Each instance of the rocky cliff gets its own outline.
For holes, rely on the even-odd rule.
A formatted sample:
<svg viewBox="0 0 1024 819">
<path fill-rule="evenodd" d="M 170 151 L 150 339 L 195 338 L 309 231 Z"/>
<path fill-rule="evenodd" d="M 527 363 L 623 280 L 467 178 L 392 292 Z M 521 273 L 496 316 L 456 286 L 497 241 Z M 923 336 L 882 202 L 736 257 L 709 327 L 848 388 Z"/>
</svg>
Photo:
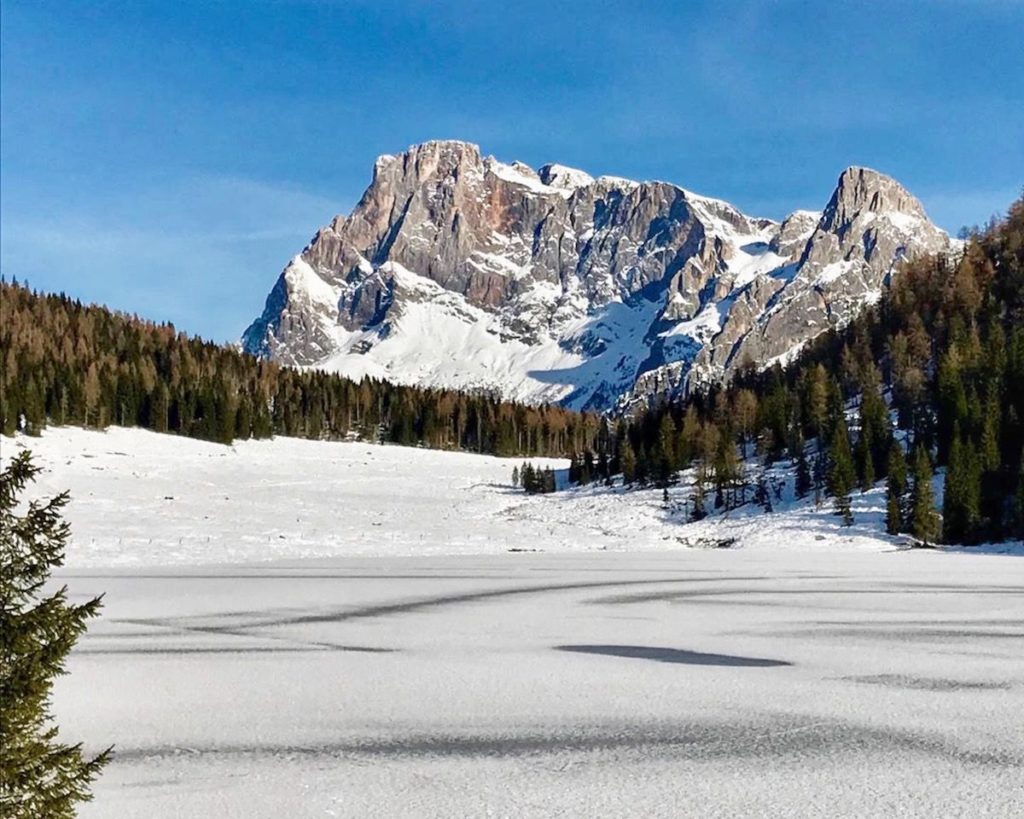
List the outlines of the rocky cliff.
<svg viewBox="0 0 1024 819">
<path fill-rule="evenodd" d="M 823 212 L 796 211 L 781 222 L 746 216 L 728 203 L 696 195 L 673 184 L 591 176 L 556 164 L 535 169 L 482 156 L 475 144 L 447 141 L 426 143 L 376 161 L 371 184 L 349 216 L 336 216 L 284 270 L 270 294 L 262 315 L 244 332 L 246 350 L 287 363 L 426 385 L 495 389 L 506 397 L 529 401 L 556 401 L 577 408 L 607 409 L 623 402 L 676 394 L 725 376 L 747 361 L 762 366 L 791 355 L 813 337 L 875 300 L 901 260 L 952 248 L 949 237 L 929 222 L 919 202 L 891 178 L 863 167 L 845 170 Z"/>
</svg>

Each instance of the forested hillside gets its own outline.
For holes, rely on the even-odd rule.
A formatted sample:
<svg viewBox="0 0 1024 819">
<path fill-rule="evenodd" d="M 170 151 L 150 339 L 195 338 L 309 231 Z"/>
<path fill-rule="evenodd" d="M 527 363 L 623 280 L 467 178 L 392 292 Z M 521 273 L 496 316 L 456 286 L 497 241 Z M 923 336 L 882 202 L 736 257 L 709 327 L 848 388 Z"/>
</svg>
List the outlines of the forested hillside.
<svg viewBox="0 0 1024 819">
<path fill-rule="evenodd" d="M 570 479 L 584 484 L 622 473 L 625 484 L 673 484 L 680 470 L 694 465 L 697 483 L 690 507 L 694 516 L 704 515 L 706 506 L 727 507 L 757 499 L 763 491 L 743 462 L 754 454 L 764 463 L 792 461 L 796 495 L 831 496 L 837 513 L 850 520 L 850 495 L 885 480 L 888 487 L 888 528 L 930 542 L 970 543 L 1024 536 L 1024 198 L 1011 205 L 1006 218 L 974 233 L 955 256 L 929 257 L 901 267 L 879 303 L 842 329 L 819 336 L 787 369 L 741 370 L 731 384 L 613 421 L 549 406 L 533 407 L 501 402 L 491 396 L 397 386 L 371 379 L 355 382 L 323 372 L 282 367 L 156 324 L 58 296 L 34 294 L 18 284 L 0 282 L 0 420 L 5 435 L 20 426 L 32 434 L 47 423 L 134 426 L 220 441 L 274 435 L 332 439 L 350 437 L 510 455 L 571 455 Z M 938 468 L 946 469 L 941 509 L 936 508 L 931 479 Z M 551 491 L 553 480 L 544 480 L 533 491 Z"/>
<path fill-rule="evenodd" d="M 0 424 L 5 435 L 21 426 L 31 435 L 49 423 L 104 427 L 111 424 L 139 427 L 228 443 L 236 438 L 260 438 L 278 434 L 300 437 L 334 439 L 356 436 L 367 439 L 507 455 L 557 456 L 593 447 L 599 418 L 548 406 L 533 407 L 500 401 L 488 395 L 397 386 L 367 378 L 359 383 L 318 371 L 301 371 L 262 361 L 231 348 L 187 336 L 167 324 L 156 324 L 56 295 L 40 295 L 14 283 L 0 282 Z"/>
<path fill-rule="evenodd" d="M 651 409 L 620 428 L 611 448 L 579 458 L 573 476 L 586 481 L 622 470 L 626 481 L 672 482 L 678 470 L 696 463 L 701 491 L 695 492 L 694 513 L 702 514 L 704 481 L 719 506 L 748 500 L 748 476 L 740 469 L 740 456 L 756 452 L 765 462 L 792 459 L 798 497 L 814 492 L 833 496 L 837 513 L 849 518 L 849 494 L 886 479 L 888 487 L 888 527 L 891 533 L 908 532 L 925 542 L 971 543 L 1024 536 L 1024 198 L 1011 205 L 1006 218 L 969 237 L 961 254 L 923 259 L 900 269 L 880 303 L 842 329 L 820 336 L 789 368 L 741 373 L 729 387 L 694 397 L 689 403 Z M 946 467 L 942 510 L 935 509 L 931 488 L 933 470 Z"/>
</svg>

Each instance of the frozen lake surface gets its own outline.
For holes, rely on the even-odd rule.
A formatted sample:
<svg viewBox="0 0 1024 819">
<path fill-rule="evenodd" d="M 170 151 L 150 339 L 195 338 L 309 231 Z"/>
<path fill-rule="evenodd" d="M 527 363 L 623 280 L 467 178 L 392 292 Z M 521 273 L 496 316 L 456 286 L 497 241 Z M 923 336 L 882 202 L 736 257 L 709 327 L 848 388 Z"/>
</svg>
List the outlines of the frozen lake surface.
<svg viewBox="0 0 1024 819">
<path fill-rule="evenodd" d="M 81 641 L 55 694 L 63 735 L 94 749 L 115 742 L 118 750 L 82 817 L 565 816 L 1007 816 L 1024 814 L 1024 563 L 1016 557 L 915 552 L 715 551 L 404 557 L 340 557 L 229 566 L 74 568 L 62 574 L 75 596 L 107 592 L 105 614 Z"/>
</svg>

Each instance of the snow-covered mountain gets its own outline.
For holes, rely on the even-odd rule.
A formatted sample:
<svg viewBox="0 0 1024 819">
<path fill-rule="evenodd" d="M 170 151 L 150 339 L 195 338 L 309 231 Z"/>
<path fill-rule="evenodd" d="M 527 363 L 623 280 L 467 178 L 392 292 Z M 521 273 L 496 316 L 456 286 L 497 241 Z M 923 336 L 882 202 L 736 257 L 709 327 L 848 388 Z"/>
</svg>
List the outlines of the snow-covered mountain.
<svg viewBox="0 0 1024 819">
<path fill-rule="evenodd" d="M 432 141 L 376 160 L 372 182 L 350 215 L 336 217 L 286 266 L 267 299 L 263 313 L 243 334 L 244 349 L 285 363 L 421 385 L 492 389 L 517 400 L 558 402 L 574 408 L 605 409 L 627 401 L 680 392 L 725 376 L 747 362 L 762 366 L 787 357 L 828 327 L 848 321 L 862 306 L 875 300 L 899 260 L 951 249 L 951 239 L 929 221 L 920 203 L 894 180 L 870 169 L 853 167 L 843 171 L 823 212 L 796 211 L 781 222 L 747 216 L 727 202 L 700 196 L 672 184 L 592 176 L 557 164 L 535 169 L 482 156 L 477 146 L 457 141 Z"/>
</svg>

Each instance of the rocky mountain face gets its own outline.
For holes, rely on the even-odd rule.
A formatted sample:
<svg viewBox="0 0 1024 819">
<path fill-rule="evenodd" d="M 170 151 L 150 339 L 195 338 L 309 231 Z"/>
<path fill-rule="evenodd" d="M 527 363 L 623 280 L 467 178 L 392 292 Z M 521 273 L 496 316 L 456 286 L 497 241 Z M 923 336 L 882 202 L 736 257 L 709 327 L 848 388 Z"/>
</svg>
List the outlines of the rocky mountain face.
<svg viewBox="0 0 1024 819">
<path fill-rule="evenodd" d="M 863 167 L 845 170 L 823 212 L 796 211 L 781 222 L 750 217 L 725 202 L 697 195 L 672 184 L 592 176 L 557 164 L 534 169 L 482 156 L 477 146 L 459 141 L 429 142 L 377 160 L 371 184 L 349 216 L 336 216 L 285 268 L 268 297 L 262 315 L 243 333 L 244 349 L 285 363 L 424 385 L 497 390 L 503 397 L 601 410 L 662 395 L 676 395 L 729 374 L 748 362 L 761 367 L 785 359 L 828 327 L 848 321 L 862 306 L 875 300 L 901 260 L 953 249 L 954 243 L 928 220 L 919 202 L 891 178 Z"/>
</svg>

